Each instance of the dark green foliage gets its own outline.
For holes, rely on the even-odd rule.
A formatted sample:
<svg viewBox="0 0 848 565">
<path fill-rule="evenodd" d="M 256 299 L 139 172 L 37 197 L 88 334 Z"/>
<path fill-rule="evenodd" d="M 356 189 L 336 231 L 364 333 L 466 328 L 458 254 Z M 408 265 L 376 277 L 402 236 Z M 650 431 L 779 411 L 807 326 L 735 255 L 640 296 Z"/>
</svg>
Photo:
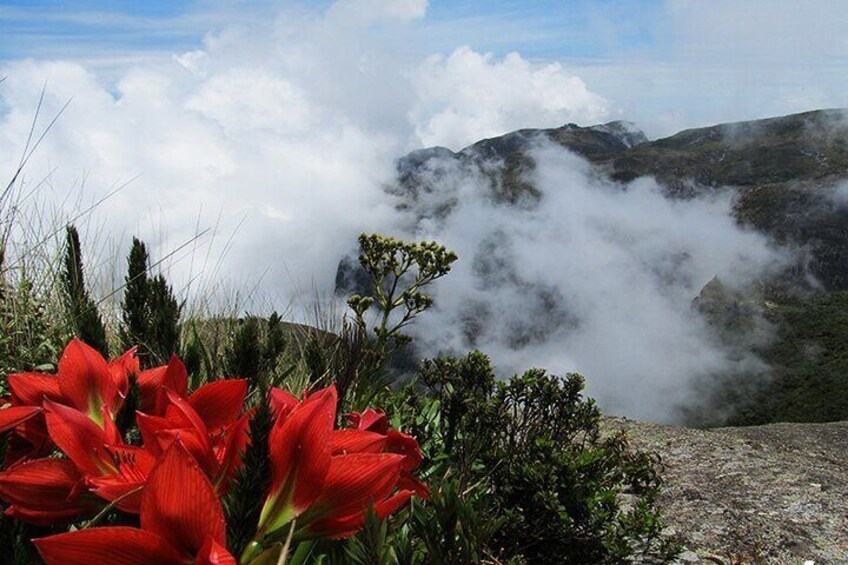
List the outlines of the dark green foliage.
<svg viewBox="0 0 848 565">
<path fill-rule="evenodd" d="M 458 255 L 436 242 L 428 241 L 413 243 L 377 234 L 360 234 L 359 239 L 360 250 L 359 261 L 370 280 L 368 286 L 372 295 L 353 294 L 347 301 L 355 316 L 352 323 L 345 322 L 329 367 L 320 367 L 318 356 L 311 352 L 306 352 L 314 363 L 313 376 L 319 368 L 332 370 L 338 388 L 340 403 L 345 406 L 358 391 L 372 397 L 378 388 L 386 384 L 379 374 L 394 352 L 412 339 L 400 331 L 433 304 L 433 298 L 423 290 L 437 279 L 447 275 Z M 376 308 L 377 321 L 370 329 L 365 319 L 372 306 Z"/>
<path fill-rule="evenodd" d="M 427 389 L 426 395 L 410 385 L 400 409 L 407 426 L 423 444 L 432 484 L 442 489 L 419 512 L 431 513 L 412 521 L 413 532 L 431 552 L 436 551 L 433 539 L 439 539 L 440 563 L 479 562 L 480 554 L 501 559 L 521 559 L 531 563 L 547 563 L 554 554 L 560 563 L 619 563 L 636 553 L 665 557 L 676 549 L 660 539 L 661 521 L 654 501 L 660 485 L 659 461 L 651 455 L 630 451 L 624 435 L 602 436 L 599 427 L 600 415 L 593 402 L 582 397 L 583 379 L 578 375 L 554 376 L 535 369 L 504 382 L 497 382 L 487 357 L 476 351 L 461 359 L 443 358 L 425 362 L 418 379 Z M 637 500 L 633 510 L 624 510 L 618 497 L 625 492 Z"/>
<path fill-rule="evenodd" d="M 316 333 L 309 336 L 303 349 L 302 356 L 308 372 L 310 382 L 317 383 L 326 375 L 328 368 L 327 356 L 322 343 L 322 337 Z"/>
<path fill-rule="evenodd" d="M 204 352 L 204 348 L 195 328 L 192 324 L 189 337 L 183 341 L 183 348 L 180 357 L 186 367 L 190 380 L 191 389 L 195 389 L 201 384 L 206 362 Z M 206 374 L 207 378 L 202 380 L 211 380 L 211 375 L 207 372 Z"/>
<path fill-rule="evenodd" d="M 66 246 L 61 277 L 65 293 L 67 314 L 73 331 L 80 339 L 97 350 L 105 356 L 109 354 L 105 328 L 96 305 L 91 298 L 85 285 L 82 257 L 79 235 L 73 224 L 66 227 Z"/>
<path fill-rule="evenodd" d="M 415 507 L 412 518 L 411 527 L 416 536 L 420 536 L 420 542 L 426 556 L 423 561 L 419 556 L 418 562 L 458 565 L 469 563 L 480 563 L 495 556 L 496 548 L 491 545 L 494 535 L 504 526 L 505 518 L 494 516 L 492 507 L 483 489 L 476 488 L 469 492 L 463 490 L 458 481 L 449 479 L 441 482 L 428 504 Z"/>
<path fill-rule="evenodd" d="M 134 444 L 141 438 L 135 426 L 136 420 L 136 411 L 138 406 L 139 396 L 139 390 L 136 375 L 130 375 L 130 387 L 122 407 L 115 419 L 116 426 L 127 443 Z"/>
<path fill-rule="evenodd" d="M 234 555 L 239 556 L 255 535 L 263 500 L 270 485 L 270 462 L 268 452 L 268 439 L 272 424 L 270 398 L 266 389 L 263 385 L 259 391 L 260 399 L 249 427 L 250 443 L 243 456 L 244 465 L 237 472 L 225 502 L 225 507 L 228 529 L 228 544 Z"/>
<path fill-rule="evenodd" d="M 36 293 L 31 281 L 24 277 L 14 286 L 4 284 L 0 285 L 3 291 L 0 300 L 0 374 L 5 375 L 10 373 L 35 370 L 52 370 L 61 351 L 69 338 L 62 325 L 52 324 L 48 317 L 44 300 Z M 4 382 L 0 387 L 2 392 Z"/>
<path fill-rule="evenodd" d="M 166 362 L 173 354 L 179 350 L 179 320 L 182 308 L 174 296 L 171 288 L 168 284 L 163 275 L 159 274 L 149 281 L 149 324 L 146 342 L 153 358 L 160 363 Z"/>
<path fill-rule="evenodd" d="M 770 366 L 769 378 L 733 374 L 713 394 L 707 416 L 712 418 L 702 418 L 698 423 L 726 425 L 753 425 L 777 422 L 824 422 L 848 419 L 848 290 L 786 299 L 767 311 L 768 318 L 777 329 L 774 341 L 756 353 Z"/>
<path fill-rule="evenodd" d="M 257 389 L 260 372 L 263 368 L 263 346 L 260 334 L 259 322 L 257 318 L 248 316 L 240 321 L 234 333 L 233 339 L 225 358 L 225 365 L 229 378 L 243 378 L 247 380 L 251 389 Z"/>
<path fill-rule="evenodd" d="M 339 413 L 341 414 L 357 401 L 359 408 L 367 407 L 367 402 L 377 394 L 377 390 L 386 386 L 385 378 L 379 372 L 385 358 L 383 354 L 375 349 L 365 329 L 362 325 L 345 320 L 334 347 L 330 363 L 329 371 L 337 388 L 339 399 Z"/>
<path fill-rule="evenodd" d="M 121 342 L 125 349 L 137 345 L 139 358 L 143 368 L 166 363 L 170 357 L 179 350 L 179 323 L 182 307 L 175 298 L 171 288 L 162 274 L 151 278 L 148 274 L 149 266 L 149 259 L 145 244 L 135 237 L 128 259 L 128 268 L 122 305 L 122 325 L 120 331 Z"/>
<path fill-rule="evenodd" d="M 495 387 L 495 376 L 487 357 L 476 350 L 460 359 L 442 357 L 432 360 L 425 360 L 419 373 L 419 379 L 429 390 L 440 406 L 439 431 L 444 452 L 452 457 L 456 463 L 473 461 L 480 447 L 464 442 L 456 443 L 457 435 L 463 432 L 467 434 L 472 427 L 479 428 L 474 436 L 479 436 L 483 426 L 498 424 L 490 421 L 492 415 L 487 402 Z"/>
<path fill-rule="evenodd" d="M 262 358 L 266 370 L 271 371 L 275 368 L 278 360 L 285 350 L 287 345 L 286 333 L 280 316 L 275 310 L 268 319 L 266 329 L 266 333 L 264 345 L 262 351 Z"/>
<path fill-rule="evenodd" d="M 334 563 L 356 565 L 391 565 L 400 563 L 395 549 L 396 541 L 389 537 L 388 521 L 379 520 L 372 508 L 366 517 L 365 525 L 362 531 L 356 536 L 347 541 L 342 550 L 337 553 L 331 561 Z"/>
<path fill-rule="evenodd" d="M 50 529 L 28 525 L 0 512 L 0 548 L 2 548 L 3 563 L 7 563 L 17 565 L 42 563 L 34 545 L 30 540 L 33 538 L 51 534 Z"/>
<path fill-rule="evenodd" d="M 139 239 L 134 237 L 127 261 L 128 265 L 121 311 L 122 324 L 119 331 L 123 350 L 138 346 L 138 356 L 141 362 L 146 366 L 150 353 L 146 344 L 149 322 L 148 314 L 149 288 L 148 273 L 148 254 L 145 244 Z"/>
</svg>

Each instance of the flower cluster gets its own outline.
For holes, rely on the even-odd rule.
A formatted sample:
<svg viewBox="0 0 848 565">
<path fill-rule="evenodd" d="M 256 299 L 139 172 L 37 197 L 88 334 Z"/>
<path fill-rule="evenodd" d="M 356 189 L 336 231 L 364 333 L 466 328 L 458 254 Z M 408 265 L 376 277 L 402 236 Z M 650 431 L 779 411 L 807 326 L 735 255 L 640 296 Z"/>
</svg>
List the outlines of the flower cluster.
<svg viewBox="0 0 848 565">
<path fill-rule="evenodd" d="M 208 382 L 189 394 L 186 367 L 174 356 L 167 365 L 141 371 L 133 349 L 108 362 L 96 351 L 75 338 L 59 359 L 57 374 L 25 373 L 8 375 L 9 397 L 1 400 L 0 433 L 8 433 L 4 471 L 0 472 L 0 497 L 6 504 L 6 514 L 35 525 L 67 525 L 111 507 L 137 518 L 138 527 L 117 526 L 88 528 L 33 540 L 46 563 L 237 563 L 227 548 L 225 513 L 221 502 L 243 462 L 241 458 L 250 441 L 248 432 L 253 410 L 244 411 L 247 382 L 239 378 Z M 258 562 L 281 550 L 280 537 L 300 541 L 320 537 L 345 538 L 360 530 L 370 509 L 383 519 L 415 496 L 428 497 L 428 488 L 412 475 L 422 460 L 416 439 L 390 428 L 385 414 L 371 409 L 349 415 L 350 428 L 335 429 L 337 397 L 333 385 L 299 398 L 277 388 L 270 389 L 273 423 L 267 442 L 271 473 L 254 540 L 240 557 L 240 563 Z M 135 407 L 138 442 L 118 427 L 117 417 L 130 401 Z"/>
</svg>

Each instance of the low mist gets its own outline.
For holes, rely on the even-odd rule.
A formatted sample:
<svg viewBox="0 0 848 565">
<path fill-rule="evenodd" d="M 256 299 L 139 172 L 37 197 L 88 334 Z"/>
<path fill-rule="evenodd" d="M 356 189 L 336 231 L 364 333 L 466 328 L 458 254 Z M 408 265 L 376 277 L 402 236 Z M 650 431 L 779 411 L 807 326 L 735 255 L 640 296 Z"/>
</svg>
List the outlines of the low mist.
<svg viewBox="0 0 848 565">
<path fill-rule="evenodd" d="M 528 197 L 512 205 L 494 200 L 488 178 L 446 162 L 433 168 L 432 192 L 418 194 L 417 203 L 405 212 L 406 236 L 437 239 L 460 254 L 452 273 L 437 284 L 435 309 L 422 316 L 414 331 L 426 353 L 462 352 L 474 346 L 489 354 L 504 375 L 535 366 L 559 373 L 575 371 L 587 376 L 587 390 L 610 413 L 657 421 L 674 421 L 681 406 L 692 402 L 693 384 L 727 372 L 757 372 L 764 366 L 755 356 L 724 348 L 692 303 L 704 286 L 716 276 L 728 287 L 745 291 L 757 280 L 777 272 L 791 260 L 788 252 L 774 247 L 764 236 L 741 228 L 732 215 L 732 191 L 728 190 L 689 200 L 668 200 L 654 180 L 644 178 L 625 186 L 601 178 L 585 160 L 561 148 L 541 141 L 531 153 L 536 169 L 525 179 L 541 191 L 541 199 Z"/>
</svg>

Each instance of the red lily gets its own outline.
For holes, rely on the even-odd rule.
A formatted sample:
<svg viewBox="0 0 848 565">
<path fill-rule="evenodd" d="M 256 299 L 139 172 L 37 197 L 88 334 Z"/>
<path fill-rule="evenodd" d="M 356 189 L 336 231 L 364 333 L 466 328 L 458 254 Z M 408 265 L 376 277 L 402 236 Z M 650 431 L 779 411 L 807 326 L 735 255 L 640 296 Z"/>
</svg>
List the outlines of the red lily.
<svg viewBox="0 0 848 565">
<path fill-rule="evenodd" d="M 247 560 L 261 550 L 262 539 L 297 518 L 296 540 L 322 535 L 341 538 L 352 535 L 363 526 L 368 509 L 372 505 L 381 519 L 396 510 L 414 494 L 413 490 L 402 488 L 397 491 L 408 456 L 402 453 L 386 453 L 391 442 L 386 435 L 364 430 L 333 430 L 337 399 L 335 386 L 315 392 L 293 407 L 290 394 L 278 393 L 272 400 L 277 417 L 269 437 L 270 460 L 272 467 L 271 485 L 262 510 L 256 538 L 246 551 L 242 559 Z"/>
<path fill-rule="evenodd" d="M 142 448 L 122 445 L 120 435 L 111 419 L 104 416 L 105 429 L 100 427 L 83 413 L 64 405 L 44 400 L 46 424 L 53 442 L 67 455 L 68 459 L 47 458 L 34 460 L 13 466 L 0 475 L 0 496 L 11 504 L 7 512 L 28 523 L 44 525 L 68 521 L 104 504 L 94 494 L 109 501 L 118 500 L 118 507 L 125 511 L 138 513 L 141 489 L 156 460 Z"/>
<path fill-rule="evenodd" d="M 0 411 L 0 434 L 15 428 L 28 420 L 41 413 L 41 408 L 34 406 L 8 406 Z"/>
<path fill-rule="evenodd" d="M 15 447 L 12 457 L 7 453 L 7 463 L 11 464 L 30 457 L 47 454 L 49 444 L 45 444 L 47 432 L 42 414 L 43 401 L 52 401 L 72 407 L 86 415 L 101 427 L 106 425 L 105 419 L 116 413 L 122 405 L 129 385 L 129 374 L 138 369 L 134 349 L 129 350 L 120 357 L 107 363 L 99 353 L 75 337 L 63 351 L 59 361 L 57 375 L 34 373 L 20 373 L 8 375 L 7 379 L 11 394 L 8 407 L 0 409 L 0 433 L 15 429 L 10 441 Z"/>
<path fill-rule="evenodd" d="M 164 415 L 164 410 L 167 404 L 164 392 L 166 388 L 183 397 L 187 396 L 188 384 L 188 374 L 185 366 L 176 355 L 172 355 L 168 364 L 141 371 L 138 375 L 139 399 L 139 406 L 141 410 L 149 414 L 159 416 Z"/>
<path fill-rule="evenodd" d="M 119 432 L 110 418 L 104 417 L 105 429 L 100 428 L 88 417 L 72 408 L 45 400 L 47 426 L 52 440 L 67 456 L 92 487 L 92 492 L 109 501 L 119 500 L 118 507 L 125 511 L 135 513 L 139 511 L 140 491 L 155 463 L 155 457 L 143 448 L 124 445 Z"/>
<path fill-rule="evenodd" d="M 398 487 L 410 490 L 422 498 L 429 499 L 430 491 L 426 484 L 413 476 L 412 472 L 420 466 L 423 460 L 420 448 L 415 438 L 397 430 L 389 429 L 387 416 L 381 411 L 376 411 L 369 408 L 362 412 L 352 412 L 348 417 L 350 422 L 355 426 L 357 430 L 338 430 L 334 439 L 334 453 L 343 452 L 349 453 L 358 452 L 382 452 L 402 454 L 404 457 Z M 373 434 L 370 446 L 363 446 L 363 436 L 356 433 L 364 433 Z M 383 438 L 383 443 L 377 442 L 374 436 Z M 347 435 L 341 436 L 345 431 Z"/>
<path fill-rule="evenodd" d="M 235 560 L 226 549 L 226 526 L 222 507 L 212 485 L 192 457 L 179 441 L 175 440 L 152 471 L 142 497 L 140 519 L 141 528 L 119 527 L 92 528 L 33 540 L 46 564 L 89 565 L 93 563 L 108 563 L 126 565 L 142 565 L 154 563 L 164 565 L 192 563 L 214 565 L 235 565 Z"/>
<path fill-rule="evenodd" d="M 226 492 L 229 481 L 241 464 L 240 454 L 245 450 L 248 440 L 247 429 L 250 413 L 239 417 L 247 388 L 246 381 L 238 379 L 216 381 L 200 387 L 187 400 L 169 389 L 163 389 L 157 406 L 163 415 L 158 416 L 137 412 L 137 423 L 146 447 L 155 455 L 167 449 L 177 436 L 194 456 L 222 494 Z"/>
<path fill-rule="evenodd" d="M 275 531 L 307 510 L 318 497 L 329 469 L 331 456 L 331 441 L 337 398 L 335 387 L 331 386 L 310 396 L 284 416 L 281 412 L 270 432 L 269 439 L 269 455 L 272 467 L 271 487 L 260 515 L 259 532 L 265 534 Z"/>
</svg>

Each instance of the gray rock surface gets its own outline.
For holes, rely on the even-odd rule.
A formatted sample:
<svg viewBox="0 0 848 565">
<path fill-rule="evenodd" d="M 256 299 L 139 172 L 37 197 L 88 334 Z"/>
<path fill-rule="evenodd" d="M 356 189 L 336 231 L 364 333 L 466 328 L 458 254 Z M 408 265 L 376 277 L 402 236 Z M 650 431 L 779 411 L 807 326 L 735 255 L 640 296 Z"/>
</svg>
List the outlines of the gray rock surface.
<svg viewBox="0 0 848 565">
<path fill-rule="evenodd" d="M 669 529 L 680 537 L 687 551 L 679 559 L 679 563 L 712 563 L 706 557 L 717 557 L 724 563 L 801 564 L 848 563 L 848 422 L 820 424 L 778 424 L 739 428 L 721 428 L 705 430 L 637 422 L 621 418 L 608 418 L 603 422 L 606 430 L 626 430 L 635 448 L 657 451 L 663 459 L 665 484 L 660 501 Z"/>
</svg>

